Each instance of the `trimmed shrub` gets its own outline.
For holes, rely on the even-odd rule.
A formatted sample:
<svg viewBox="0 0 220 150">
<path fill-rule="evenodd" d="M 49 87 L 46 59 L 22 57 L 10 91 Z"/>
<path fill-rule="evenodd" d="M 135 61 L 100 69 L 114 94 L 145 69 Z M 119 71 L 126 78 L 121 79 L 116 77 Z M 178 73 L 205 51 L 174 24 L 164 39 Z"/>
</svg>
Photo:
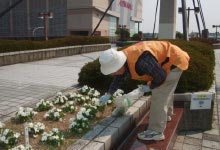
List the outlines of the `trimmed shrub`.
<svg viewBox="0 0 220 150">
<path fill-rule="evenodd" d="M 194 92 L 208 90 L 211 86 L 213 82 L 214 78 L 214 64 L 215 66 L 214 52 L 212 46 L 206 43 L 199 42 L 195 41 L 187 42 L 179 40 L 171 40 L 170 42 L 177 45 L 189 54 L 190 58 L 190 62 L 188 70 L 184 71 L 181 77 L 176 90 L 177 93 L 190 92 Z"/>
<path fill-rule="evenodd" d="M 213 75 L 214 65 L 214 53 L 213 48 L 209 44 L 198 42 L 188 42 L 181 40 L 170 40 L 170 42 L 178 46 L 188 53 L 190 57 L 190 60 L 189 69 L 183 72 L 176 90 L 177 93 L 190 92 L 194 92 L 208 90 L 212 84 L 214 79 L 214 73 Z M 89 63 L 84 66 L 79 74 L 79 83 L 83 85 L 87 85 L 95 88 L 103 92 L 106 92 L 112 80 L 112 77 L 103 75 L 100 71 L 100 65 L 97 59 L 94 61 Z M 144 82 L 136 81 L 131 79 L 127 79 L 124 83 L 121 88 L 127 92 L 128 92 L 138 87 L 136 85 Z"/>
<path fill-rule="evenodd" d="M 11 52 L 17 51 L 32 50 L 50 48 L 60 47 L 69 46 L 83 45 L 98 44 L 102 44 L 109 43 L 109 39 L 105 37 L 88 37 L 82 36 L 84 37 L 77 36 L 79 37 L 68 36 L 70 37 L 59 38 L 53 39 L 46 41 L 40 41 L 22 40 L 0 40 L 0 53 Z"/>
</svg>

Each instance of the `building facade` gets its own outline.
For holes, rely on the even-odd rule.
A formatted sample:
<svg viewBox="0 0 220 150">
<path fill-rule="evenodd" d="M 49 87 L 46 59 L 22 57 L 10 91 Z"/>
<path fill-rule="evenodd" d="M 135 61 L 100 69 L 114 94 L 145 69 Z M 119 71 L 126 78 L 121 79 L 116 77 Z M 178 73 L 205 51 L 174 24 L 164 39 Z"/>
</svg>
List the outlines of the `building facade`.
<svg viewBox="0 0 220 150">
<path fill-rule="evenodd" d="M 0 38 L 5 38 L 12 37 L 10 38 L 40 37 L 44 36 L 45 23 L 43 17 L 39 17 L 39 13 L 47 13 L 51 12 L 53 15 L 53 17 L 48 19 L 48 37 L 56 37 L 72 35 L 81 35 L 88 36 L 93 32 L 103 15 L 112 0 L 0 0 Z M 96 31 L 94 35 L 101 36 L 116 37 L 115 33 L 118 27 L 120 26 L 128 29 L 131 35 L 139 31 L 139 25 L 142 21 L 142 0 L 114 0 L 113 4 L 103 19 Z M 18 5 L 6 13 L 2 17 L 1 14 L 11 6 L 18 1 L 22 1 Z"/>
<path fill-rule="evenodd" d="M 68 13 L 68 19 L 67 26 L 68 34 L 71 35 L 91 35 L 108 7 L 112 0 L 69 0 L 67 1 Z M 115 37 L 115 32 L 119 25 L 124 27 L 130 31 L 131 35 L 137 33 L 139 29 L 139 25 L 142 21 L 142 0 L 114 0 L 113 4 L 112 5 L 100 24 L 96 31 L 94 35 L 102 36 Z"/>
<path fill-rule="evenodd" d="M 53 17 L 49 17 L 48 22 L 48 35 L 49 37 L 66 36 L 67 32 L 67 1 L 65 0 L 23 0 L 15 7 L 6 13 L 1 17 L 0 18 L 0 38 L 6 38 L 10 37 L 14 38 L 14 37 L 18 38 L 33 37 L 40 37 L 44 36 L 44 19 L 38 15 L 40 14 L 38 13 L 46 13 L 51 12 L 52 15 L 53 13 Z M 0 14 L 6 10 L 11 6 L 19 0 L 0 0 Z"/>
</svg>

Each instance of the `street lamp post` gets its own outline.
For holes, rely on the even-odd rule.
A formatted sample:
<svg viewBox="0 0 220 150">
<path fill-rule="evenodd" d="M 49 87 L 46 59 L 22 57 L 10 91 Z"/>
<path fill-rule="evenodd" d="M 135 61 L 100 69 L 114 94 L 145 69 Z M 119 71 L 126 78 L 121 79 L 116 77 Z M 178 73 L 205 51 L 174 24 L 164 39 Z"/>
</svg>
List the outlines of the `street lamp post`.
<svg viewBox="0 0 220 150">
<path fill-rule="evenodd" d="M 193 9 L 189 7 L 186 9 L 188 13 L 188 30 L 189 28 L 189 21 L 190 15 L 190 11 L 193 10 L 195 14 L 198 14 L 200 11 L 199 7 L 195 7 L 195 9 Z"/>
<path fill-rule="evenodd" d="M 190 20 L 189 21 L 190 17 L 190 11 L 193 10 L 195 14 L 198 14 L 200 11 L 199 7 L 196 7 L 193 9 L 189 7 L 185 10 L 187 10 L 187 15 L 188 13 L 187 19 L 187 23 L 188 31 L 189 33 L 189 22 Z M 180 13 L 184 13 L 183 10 L 183 8 L 179 8 L 178 11 Z M 198 22 L 197 23 L 198 25 Z"/>
<path fill-rule="evenodd" d="M 218 34 L 217 30 L 218 26 L 220 29 L 220 25 L 214 25 L 211 27 L 216 28 L 216 42 L 218 38 L 217 36 L 217 32 Z"/>
<path fill-rule="evenodd" d="M 44 33 L 45 39 L 47 42 L 48 38 L 48 20 L 49 18 L 53 18 L 53 13 L 51 12 L 41 12 L 40 14 L 39 12 L 39 17 L 43 19 L 44 21 Z"/>
<path fill-rule="evenodd" d="M 186 4 L 185 0 L 181 0 L 182 6 L 182 8 L 179 8 L 179 14 L 181 11 L 182 15 L 183 26 L 183 30 L 184 40 L 189 41 L 188 34 L 187 22 L 186 15 Z"/>
</svg>

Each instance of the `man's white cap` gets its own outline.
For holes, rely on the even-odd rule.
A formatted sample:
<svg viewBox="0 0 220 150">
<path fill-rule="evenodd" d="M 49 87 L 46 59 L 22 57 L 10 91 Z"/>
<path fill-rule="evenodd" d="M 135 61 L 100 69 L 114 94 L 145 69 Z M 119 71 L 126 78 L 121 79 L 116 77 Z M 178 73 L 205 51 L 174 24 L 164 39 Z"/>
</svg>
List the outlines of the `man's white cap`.
<svg viewBox="0 0 220 150">
<path fill-rule="evenodd" d="M 118 51 L 114 48 L 112 48 L 107 50 L 103 52 L 102 52 L 99 58 L 99 61 L 101 65 L 100 69 L 101 71 L 104 75 L 108 75 L 117 71 L 125 64 L 126 60 L 127 59 L 125 53 L 121 51 Z"/>
</svg>

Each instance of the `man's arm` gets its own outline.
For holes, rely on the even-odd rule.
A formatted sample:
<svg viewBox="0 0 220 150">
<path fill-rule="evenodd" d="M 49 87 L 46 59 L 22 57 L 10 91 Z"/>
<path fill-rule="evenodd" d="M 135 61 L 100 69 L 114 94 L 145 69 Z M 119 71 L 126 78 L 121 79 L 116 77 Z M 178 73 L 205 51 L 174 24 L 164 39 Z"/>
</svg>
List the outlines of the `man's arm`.
<svg viewBox="0 0 220 150">
<path fill-rule="evenodd" d="M 120 88 L 123 83 L 127 78 L 130 74 L 128 68 L 127 64 L 125 64 L 126 66 L 125 67 L 126 69 L 124 74 L 115 76 L 109 88 L 108 93 L 112 95 L 113 94 L 114 94 L 116 90 Z"/>
<path fill-rule="evenodd" d="M 148 75 L 152 77 L 154 79 L 151 82 L 150 87 L 151 89 L 155 88 L 159 86 L 164 82 L 166 78 L 166 74 L 165 70 L 161 68 L 161 67 L 156 60 L 152 55 L 150 52 L 144 52 L 139 58 L 135 66 L 136 71 L 138 74 L 139 75 Z"/>
</svg>

